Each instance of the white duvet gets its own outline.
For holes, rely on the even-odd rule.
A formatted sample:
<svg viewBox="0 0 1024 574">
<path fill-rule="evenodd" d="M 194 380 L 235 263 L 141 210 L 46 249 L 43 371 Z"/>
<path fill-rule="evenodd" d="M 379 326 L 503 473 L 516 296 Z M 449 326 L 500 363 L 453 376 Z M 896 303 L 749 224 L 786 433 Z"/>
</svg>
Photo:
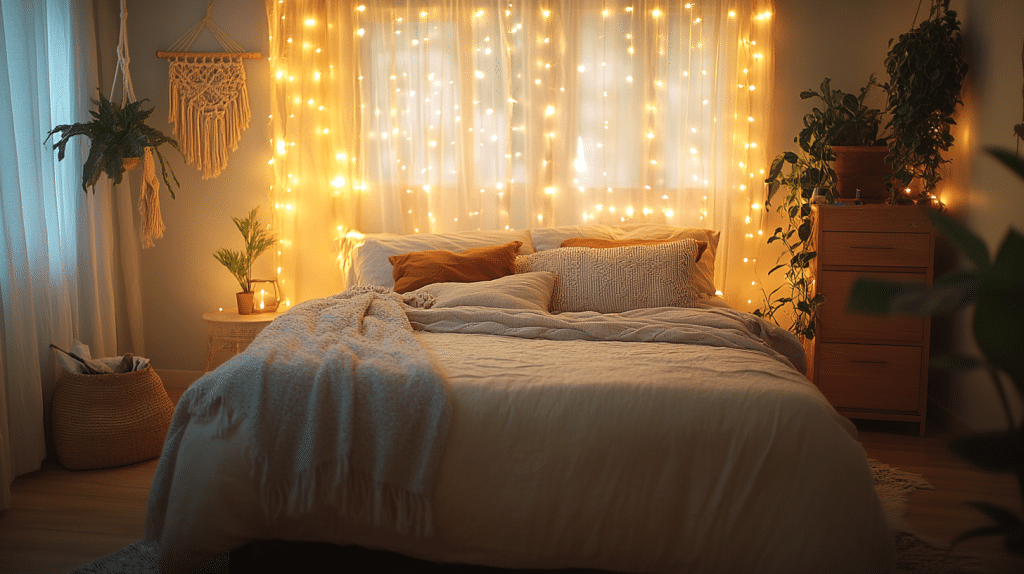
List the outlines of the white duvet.
<svg viewBox="0 0 1024 574">
<path fill-rule="evenodd" d="M 689 314 L 698 323 L 723 323 L 717 327 L 693 327 L 698 344 L 604 340 L 558 335 L 535 339 L 481 333 L 543 331 L 550 317 L 502 319 L 489 310 L 456 309 L 410 311 L 410 321 L 420 329 L 478 332 L 418 332 L 416 338 L 432 353 L 452 395 L 453 419 L 433 494 L 433 535 L 421 538 L 343 520 L 328 503 L 311 513 L 270 521 L 254 502 L 260 497 L 243 452 L 252 427 L 245 419 L 223 436 L 200 423 L 187 427 L 175 460 L 163 465 L 173 486 L 166 502 L 160 561 L 164 572 L 188 571 L 210 558 L 254 539 L 316 540 L 383 548 L 431 560 L 508 567 L 551 568 L 574 567 L 657 573 L 886 572 L 895 561 L 894 543 L 872 484 L 872 476 L 852 427 L 791 364 L 803 359 L 790 353 L 798 344 L 762 322 L 734 311 L 655 310 L 633 313 L 645 326 L 618 332 L 666 335 Z M 626 318 L 605 316 L 597 321 L 627 324 Z M 738 342 L 724 346 L 704 343 L 720 339 Z"/>
</svg>

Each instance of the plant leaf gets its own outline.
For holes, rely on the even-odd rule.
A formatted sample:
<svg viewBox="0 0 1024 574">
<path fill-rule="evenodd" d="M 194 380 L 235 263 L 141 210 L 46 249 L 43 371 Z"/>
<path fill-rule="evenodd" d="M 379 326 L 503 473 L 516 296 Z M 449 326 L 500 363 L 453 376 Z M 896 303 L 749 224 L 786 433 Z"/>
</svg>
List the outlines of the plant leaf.
<svg viewBox="0 0 1024 574">
<path fill-rule="evenodd" d="M 980 468 L 996 472 L 1009 473 L 1016 473 L 1024 469 L 1024 441 L 1019 430 L 997 431 L 958 436 L 950 442 L 950 449 L 964 460 Z"/>
<path fill-rule="evenodd" d="M 936 370 L 955 371 L 968 371 L 973 370 L 987 366 L 987 363 L 980 359 L 968 355 L 958 354 L 945 354 L 932 357 L 929 362 L 931 368 Z"/>
<path fill-rule="evenodd" d="M 993 147 L 989 147 L 985 150 L 1024 179 L 1024 160 L 1009 150 Z"/>
<path fill-rule="evenodd" d="M 938 313 L 945 313 L 960 309 L 973 300 L 977 288 L 971 271 L 956 273 L 936 280 L 935 288 L 929 288 L 925 283 L 886 281 L 864 278 L 858 279 L 851 289 L 846 309 L 854 313 L 877 315 L 902 314 L 920 316 L 928 316 Z"/>
<path fill-rule="evenodd" d="M 1004 545 L 1009 552 L 1020 555 L 1024 555 L 1024 521 L 1007 509 L 990 503 L 974 501 L 967 503 L 974 507 L 995 522 L 994 526 L 984 527 L 965 532 L 956 538 L 950 545 L 954 545 L 968 538 L 981 536 L 1004 535 Z"/>
<path fill-rule="evenodd" d="M 1024 355 L 1021 351 L 1020 342 L 1021 326 L 1024 322 L 1024 299 L 1020 298 L 1024 290 L 1024 235 L 1011 228 L 997 253 L 996 258 L 988 273 L 982 275 L 974 317 L 974 334 L 977 344 L 988 361 L 1006 372 L 1020 385 L 1024 384 Z"/>
<path fill-rule="evenodd" d="M 935 226 L 956 248 L 960 250 L 973 265 L 980 270 L 987 269 L 991 264 L 988 248 L 983 240 L 964 226 L 960 224 L 944 213 L 928 209 L 927 214 Z"/>
</svg>

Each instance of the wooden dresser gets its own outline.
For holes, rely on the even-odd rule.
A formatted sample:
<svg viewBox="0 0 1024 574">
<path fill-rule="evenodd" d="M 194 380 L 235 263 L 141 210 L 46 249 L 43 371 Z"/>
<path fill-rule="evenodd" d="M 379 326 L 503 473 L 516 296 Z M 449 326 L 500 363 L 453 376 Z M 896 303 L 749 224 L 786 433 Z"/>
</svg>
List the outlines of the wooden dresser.
<svg viewBox="0 0 1024 574">
<path fill-rule="evenodd" d="M 842 206 L 814 205 L 816 258 L 813 271 L 817 292 L 824 294 L 825 302 L 819 310 L 816 339 L 808 344 L 808 377 L 823 393 L 839 413 L 850 418 L 919 422 L 921 436 L 925 433 L 930 322 L 928 318 L 905 316 L 874 316 L 853 314 L 845 310 L 849 292 L 857 277 L 875 277 L 883 280 L 933 282 L 934 231 L 922 208 L 881 205 Z"/>
</svg>

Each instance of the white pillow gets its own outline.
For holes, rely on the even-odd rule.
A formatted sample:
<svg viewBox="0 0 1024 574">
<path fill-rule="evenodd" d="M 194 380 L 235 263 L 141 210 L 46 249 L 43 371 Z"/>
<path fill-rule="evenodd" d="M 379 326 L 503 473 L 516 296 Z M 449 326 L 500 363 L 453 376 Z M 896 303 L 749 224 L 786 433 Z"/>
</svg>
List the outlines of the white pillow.
<svg viewBox="0 0 1024 574">
<path fill-rule="evenodd" d="M 435 299 L 430 308 L 445 308 L 461 306 L 476 306 L 507 309 L 534 310 L 548 312 L 555 279 L 554 273 L 541 271 L 509 275 L 494 280 L 465 283 L 446 282 L 427 285 L 412 292 L 413 295 L 425 294 L 432 295 Z"/>
<path fill-rule="evenodd" d="M 659 245 L 644 245 L 602 249 L 579 247 L 559 248 L 516 257 L 516 272 L 549 271 L 556 275 L 550 308 L 553 313 L 584 311 L 607 313 L 620 312 L 634 309 L 672 306 L 683 307 L 695 307 L 697 298 L 692 282 L 692 276 L 697 250 L 696 240 L 687 239 Z"/>
<path fill-rule="evenodd" d="M 419 234 L 405 235 L 383 234 L 368 234 L 352 249 L 347 276 L 347 287 L 364 286 L 394 287 L 393 267 L 388 258 L 395 255 L 419 251 L 440 250 L 459 252 L 470 248 L 504 244 L 517 240 L 523 243 L 519 251 L 521 255 L 535 252 L 528 230 L 516 231 L 494 230 L 496 231 L 471 231 L 446 234 Z"/>
<path fill-rule="evenodd" d="M 700 297 L 710 297 L 715 295 L 717 290 L 714 284 L 716 254 L 721 232 L 708 229 L 690 228 L 682 228 L 668 225 L 646 224 L 627 225 L 618 227 L 623 233 L 616 239 L 693 239 L 699 241 L 706 241 L 709 245 L 697 263 L 694 272 L 694 285 Z"/>
</svg>

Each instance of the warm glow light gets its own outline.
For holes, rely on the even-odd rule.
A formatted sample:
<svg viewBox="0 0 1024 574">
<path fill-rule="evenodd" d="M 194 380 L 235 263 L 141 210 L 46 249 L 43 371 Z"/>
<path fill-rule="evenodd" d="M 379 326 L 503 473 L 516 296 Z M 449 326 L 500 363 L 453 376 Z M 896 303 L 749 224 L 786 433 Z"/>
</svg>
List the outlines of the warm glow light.
<svg viewBox="0 0 1024 574">
<path fill-rule="evenodd" d="M 573 3 L 524 11 L 511 1 L 495 10 L 462 11 L 356 6 L 357 14 L 338 18 L 314 3 L 285 8 L 292 0 L 281 0 L 271 19 L 271 71 L 276 81 L 270 168 L 274 173 L 275 226 L 281 224 L 278 274 L 295 281 L 297 253 L 307 246 L 296 243 L 294 214 L 320 212 L 337 220 L 338 240 L 354 240 L 359 208 L 345 203 L 364 194 L 371 205 L 395 203 L 385 231 L 427 233 L 585 222 L 608 224 L 631 221 L 706 226 L 731 212 L 751 225 L 761 216 L 760 189 L 753 179 L 765 173 L 766 159 L 755 141 L 766 141 L 764 88 L 771 46 L 753 48 L 768 31 L 769 10 L 729 9 L 724 27 L 717 5 L 686 1 L 682 15 L 674 3 L 664 11 L 654 1 L 637 8 L 609 3 Z M 764 233 L 753 225 L 723 239 L 732 260 L 753 263 L 753 239 Z M 598 39 L 607 36 L 608 49 L 575 49 L 573 22 L 593 22 Z M 445 39 L 447 22 L 460 25 L 473 16 L 469 38 L 455 47 Z M 687 54 L 679 66 L 667 66 L 667 34 L 678 35 Z M 748 47 L 724 57 L 717 52 L 725 29 L 739 45 Z M 371 55 L 381 44 L 386 48 L 374 62 L 338 58 L 350 49 Z M 624 163 L 620 152 L 625 142 L 644 141 L 635 157 Z M 742 273 L 729 289 L 736 301 L 748 300 Z M 739 86 L 726 96 L 706 86 L 728 84 Z M 531 181 L 534 207 L 520 196 Z M 472 158 L 473 169 L 465 173 L 460 158 Z M 442 63 L 454 61 L 472 62 L 470 69 Z M 574 18 L 579 8 L 590 20 Z M 473 83 L 459 81 L 472 73 Z M 706 14 L 713 19 L 701 30 Z M 325 197 L 330 206 L 315 203 Z"/>
</svg>

